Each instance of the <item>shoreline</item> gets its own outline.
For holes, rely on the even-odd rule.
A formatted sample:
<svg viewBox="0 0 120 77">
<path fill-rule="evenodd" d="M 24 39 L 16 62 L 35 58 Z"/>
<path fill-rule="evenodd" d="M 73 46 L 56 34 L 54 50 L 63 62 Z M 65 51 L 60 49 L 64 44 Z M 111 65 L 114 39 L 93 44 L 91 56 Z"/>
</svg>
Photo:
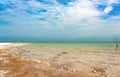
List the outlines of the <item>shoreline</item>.
<svg viewBox="0 0 120 77">
<path fill-rule="evenodd" d="M 120 76 L 119 71 L 120 73 L 120 58 L 119 54 L 100 53 L 96 53 L 92 52 L 86 50 L 85 52 L 81 51 L 76 51 L 70 52 L 65 50 L 61 50 L 58 52 L 51 49 L 48 49 L 50 51 L 45 51 L 47 48 L 46 47 L 44 48 L 45 50 L 38 50 L 29 48 L 26 43 L 4 43 L 0 45 L 4 47 L 3 49 L 0 49 L 0 69 L 1 77 L 7 77 L 5 76 L 12 77 L 118 77 Z M 42 46 L 41 48 L 43 48 Z"/>
</svg>

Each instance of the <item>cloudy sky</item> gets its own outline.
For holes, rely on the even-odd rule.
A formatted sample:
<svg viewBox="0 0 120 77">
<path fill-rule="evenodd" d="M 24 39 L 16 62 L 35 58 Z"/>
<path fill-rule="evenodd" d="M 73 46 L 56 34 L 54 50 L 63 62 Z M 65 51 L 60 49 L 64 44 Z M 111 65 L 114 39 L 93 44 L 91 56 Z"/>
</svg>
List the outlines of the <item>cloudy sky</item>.
<svg viewBox="0 0 120 77">
<path fill-rule="evenodd" d="M 108 41 L 110 40 L 114 40 L 115 35 L 116 36 L 120 37 L 120 0 L 0 0 L 0 41 L 48 41 L 77 41 L 86 40 L 90 41 L 97 40 L 104 40 Z"/>
</svg>

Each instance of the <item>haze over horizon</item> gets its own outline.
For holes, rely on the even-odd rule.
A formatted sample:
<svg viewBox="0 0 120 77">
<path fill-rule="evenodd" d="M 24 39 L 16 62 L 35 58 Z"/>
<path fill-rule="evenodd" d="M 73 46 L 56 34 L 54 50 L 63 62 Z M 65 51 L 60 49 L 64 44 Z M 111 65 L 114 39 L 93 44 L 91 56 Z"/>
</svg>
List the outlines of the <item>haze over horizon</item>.
<svg viewBox="0 0 120 77">
<path fill-rule="evenodd" d="M 0 41 L 113 41 L 116 36 L 120 39 L 120 0 L 94 0 L 0 0 Z"/>
</svg>

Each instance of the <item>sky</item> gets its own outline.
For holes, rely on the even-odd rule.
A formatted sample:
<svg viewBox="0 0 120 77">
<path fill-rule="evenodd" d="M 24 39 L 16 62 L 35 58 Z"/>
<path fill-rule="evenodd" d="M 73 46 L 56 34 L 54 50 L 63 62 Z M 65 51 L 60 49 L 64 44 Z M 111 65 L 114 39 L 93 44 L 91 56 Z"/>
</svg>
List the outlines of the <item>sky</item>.
<svg viewBox="0 0 120 77">
<path fill-rule="evenodd" d="M 108 41 L 112 40 L 116 37 L 120 38 L 120 0 L 0 0 L 0 41 L 102 41 Z"/>
</svg>

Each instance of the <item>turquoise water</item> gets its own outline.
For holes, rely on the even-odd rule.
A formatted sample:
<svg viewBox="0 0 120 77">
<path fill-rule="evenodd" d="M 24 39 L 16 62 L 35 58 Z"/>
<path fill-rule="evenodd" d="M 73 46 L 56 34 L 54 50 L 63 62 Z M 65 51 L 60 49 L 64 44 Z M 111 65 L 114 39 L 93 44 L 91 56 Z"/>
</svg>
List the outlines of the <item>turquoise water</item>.
<svg viewBox="0 0 120 77">
<path fill-rule="evenodd" d="M 100 42 L 29 42 L 29 45 L 33 48 L 42 49 L 46 50 L 44 49 L 55 50 L 71 50 L 69 49 L 73 50 L 77 50 L 75 49 L 80 50 L 89 50 L 94 51 L 107 52 L 116 51 L 116 45 L 115 42 L 105 42 L 107 41 L 103 42 L 104 41 Z M 117 49 L 118 52 L 120 50 L 118 49 Z"/>
</svg>

